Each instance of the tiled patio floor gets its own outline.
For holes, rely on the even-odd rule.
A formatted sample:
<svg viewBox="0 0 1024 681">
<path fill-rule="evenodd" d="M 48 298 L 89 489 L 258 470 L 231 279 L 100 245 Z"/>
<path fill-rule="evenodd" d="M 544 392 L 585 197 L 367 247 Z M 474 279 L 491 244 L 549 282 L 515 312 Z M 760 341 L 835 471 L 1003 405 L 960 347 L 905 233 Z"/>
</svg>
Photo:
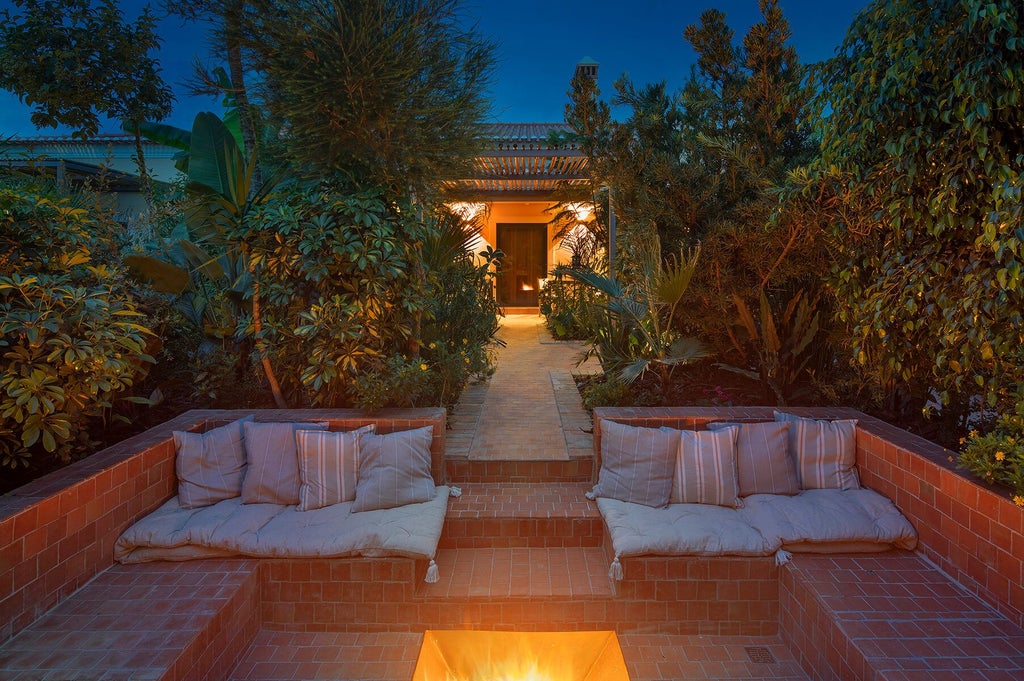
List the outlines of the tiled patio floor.
<svg viewBox="0 0 1024 681">
<path fill-rule="evenodd" d="M 241 662 L 230 677 L 231 681 L 354 680 L 406 681 L 411 678 L 422 637 L 419 633 L 358 633 L 354 634 L 312 633 L 308 634 L 264 631 L 258 635 Z M 691 681 L 749 679 L 807 681 L 807 677 L 778 638 L 715 637 L 628 634 L 618 636 L 632 681 Z"/>
</svg>

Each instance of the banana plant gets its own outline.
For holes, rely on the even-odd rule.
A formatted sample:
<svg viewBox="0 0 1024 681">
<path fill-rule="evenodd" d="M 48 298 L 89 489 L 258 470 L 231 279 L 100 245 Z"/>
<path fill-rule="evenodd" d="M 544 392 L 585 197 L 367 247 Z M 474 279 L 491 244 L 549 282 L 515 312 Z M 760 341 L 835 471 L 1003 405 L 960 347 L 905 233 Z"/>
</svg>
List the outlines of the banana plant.
<svg viewBox="0 0 1024 681">
<path fill-rule="evenodd" d="M 737 324 L 729 333 L 733 345 L 739 354 L 744 366 L 720 364 L 722 368 L 758 381 L 775 395 L 778 406 L 785 406 L 812 357 L 811 345 L 820 332 L 820 313 L 817 309 L 817 299 L 811 301 L 802 289 L 797 291 L 788 302 L 780 318 L 775 314 L 765 292 L 760 290 L 759 316 L 756 320 L 747 304 L 736 294 L 732 294 L 737 313 Z"/>
<path fill-rule="evenodd" d="M 282 176 L 278 175 L 256 186 L 254 182 L 255 156 L 250 156 L 248 160 L 234 133 L 214 114 L 204 112 L 196 115 L 190 135 L 178 137 L 188 143 L 186 192 L 192 200 L 191 207 L 185 211 L 184 227 L 188 235 L 174 241 L 160 259 L 140 253 L 129 256 L 124 260 L 136 275 L 157 285 L 166 285 L 165 291 L 179 296 L 179 307 L 194 318 L 204 317 L 203 330 L 209 330 L 211 321 L 219 333 L 233 332 L 244 313 L 252 313 L 257 349 L 261 348 L 259 337 L 261 327 L 258 289 L 242 242 L 234 236 L 244 232 L 249 215 L 278 185 Z M 227 289 L 223 293 L 233 304 L 232 319 L 210 319 L 206 314 L 211 298 L 206 282 L 219 282 Z M 264 352 L 260 351 L 261 360 L 279 407 L 286 406 Z"/>
<path fill-rule="evenodd" d="M 596 331 L 585 357 L 596 356 L 607 374 L 626 384 L 633 383 L 649 370 L 655 371 L 663 388 L 667 388 L 672 368 L 708 357 L 708 350 L 696 339 L 682 336 L 673 325 L 673 319 L 688 287 L 699 258 L 699 249 L 683 251 L 664 262 L 656 252 L 649 253 L 639 268 L 641 275 L 629 289 L 609 277 L 587 270 L 567 269 L 567 274 L 604 296 L 604 302 L 597 304 L 598 312 L 595 316 Z"/>
</svg>

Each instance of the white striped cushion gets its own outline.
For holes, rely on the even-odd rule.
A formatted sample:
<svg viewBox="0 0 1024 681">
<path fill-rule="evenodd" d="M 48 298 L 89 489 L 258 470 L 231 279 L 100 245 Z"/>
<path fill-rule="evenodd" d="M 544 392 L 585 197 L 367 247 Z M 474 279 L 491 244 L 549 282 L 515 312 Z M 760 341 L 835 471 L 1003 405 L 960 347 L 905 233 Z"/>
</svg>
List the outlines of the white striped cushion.
<svg viewBox="0 0 1024 681">
<path fill-rule="evenodd" d="M 300 430 L 327 430 L 327 423 L 297 422 L 246 422 L 244 426 L 244 441 L 248 464 L 241 491 L 242 504 L 269 503 L 285 505 L 295 505 L 299 503 L 300 480 L 295 433 Z"/>
<path fill-rule="evenodd" d="M 296 432 L 296 437 L 300 483 L 298 511 L 307 511 L 354 500 L 355 496 L 360 438 L 365 434 L 373 433 L 374 426 L 370 425 L 353 431 L 337 432 L 302 430 Z"/>
<path fill-rule="evenodd" d="M 597 484 L 587 496 L 592 497 L 602 497 L 659 508 L 666 506 L 669 502 L 674 462 L 678 445 L 679 431 L 629 426 L 608 420 L 600 420 L 602 461 Z"/>
<path fill-rule="evenodd" d="M 732 507 L 742 506 L 737 478 L 736 445 L 739 428 L 732 426 L 713 431 L 697 431 L 685 430 L 680 432 L 680 442 L 675 463 L 675 469 L 671 491 L 671 503 L 693 503 Z"/>
<path fill-rule="evenodd" d="M 726 422 L 712 422 L 707 426 L 710 431 L 732 426 L 739 426 L 737 442 L 737 476 L 740 496 L 745 497 L 754 494 L 773 494 L 794 495 L 801 491 L 789 444 L 790 423 L 785 422 L 734 423 Z"/>
<path fill-rule="evenodd" d="M 352 512 L 358 512 L 393 508 L 413 503 L 422 503 L 432 500 L 436 494 L 436 488 L 431 472 L 431 445 L 433 437 L 433 426 L 378 435 L 370 434 L 364 437 L 360 447 L 358 476 Z"/>
<path fill-rule="evenodd" d="M 856 420 L 815 420 L 775 411 L 775 421 L 790 423 L 790 448 L 796 459 L 801 489 L 833 489 L 848 490 L 860 488 L 859 477 L 856 468 Z"/>
</svg>

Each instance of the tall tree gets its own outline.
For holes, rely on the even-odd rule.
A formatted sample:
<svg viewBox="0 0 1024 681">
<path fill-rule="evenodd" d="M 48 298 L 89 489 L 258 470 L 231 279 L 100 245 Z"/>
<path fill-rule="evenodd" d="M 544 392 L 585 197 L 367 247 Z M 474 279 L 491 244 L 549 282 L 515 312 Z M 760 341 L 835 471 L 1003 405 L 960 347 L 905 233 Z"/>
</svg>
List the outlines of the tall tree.
<svg viewBox="0 0 1024 681">
<path fill-rule="evenodd" d="M 155 18 L 147 5 L 133 24 L 126 22 L 115 0 L 12 0 L 21 13 L 0 10 L 0 86 L 14 93 L 33 109 L 31 120 L 38 127 L 69 126 L 77 138 L 90 138 L 98 133 L 101 116 L 119 119 L 134 133 L 140 174 L 146 190 L 149 178 L 145 162 L 139 126 L 145 120 L 163 120 L 170 112 L 174 96 L 161 78 L 158 63 L 149 53 L 161 45 L 155 30 Z"/>
<path fill-rule="evenodd" d="M 903 392 L 905 403 L 918 410 L 937 395 L 948 403 L 967 405 L 975 394 L 985 394 L 990 404 L 1013 400 L 1014 386 L 1024 385 L 1024 63 L 1024 7 L 1016 0 L 890 0 L 874 2 L 857 16 L 837 56 L 825 63 L 818 75 L 817 108 L 831 113 L 821 118 L 822 156 L 806 175 L 794 176 L 789 207 L 817 216 L 832 231 L 840 261 L 829 279 L 839 302 L 840 318 L 850 334 L 852 358 L 892 396 Z"/>
<path fill-rule="evenodd" d="M 287 130 L 287 154 L 292 163 L 314 175 L 341 175 L 354 182 L 379 186 L 399 195 L 411 192 L 421 199 L 433 192 L 441 181 L 454 177 L 480 145 L 479 124 L 490 107 L 484 92 L 492 70 L 491 44 L 461 22 L 458 12 L 458 0 L 303 0 L 291 3 L 253 0 L 250 50 L 263 80 L 263 96 L 269 110 Z"/>
</svg>

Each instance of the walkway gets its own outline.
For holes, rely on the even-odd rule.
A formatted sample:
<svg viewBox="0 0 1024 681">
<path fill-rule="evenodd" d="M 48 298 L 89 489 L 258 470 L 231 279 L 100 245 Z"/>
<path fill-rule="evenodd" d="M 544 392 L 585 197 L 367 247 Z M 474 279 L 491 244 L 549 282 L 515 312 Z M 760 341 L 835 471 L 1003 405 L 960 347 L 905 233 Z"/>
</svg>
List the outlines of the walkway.
<svg viewBox="0 0 1024 681">
<path fill-rule="evenodd" d="M 595 373 L 600 369 L 594 359 L 577 368 L 577 363 L 585 347 L 583 343 L 554 341 L 544 326 L 542 316 L 527 314 L 517 314 L 503 318 L 499 336 L 507 345 L 497 351 L 495 374 L 486 382 L 469 386 L 451 416 L 451 427 L 447 435 L 447 457 L 474 460 L 560 460 L 589 457 L 592 453 L 591 422 L 581 403 L 572 373 Z"/>
</svg>

